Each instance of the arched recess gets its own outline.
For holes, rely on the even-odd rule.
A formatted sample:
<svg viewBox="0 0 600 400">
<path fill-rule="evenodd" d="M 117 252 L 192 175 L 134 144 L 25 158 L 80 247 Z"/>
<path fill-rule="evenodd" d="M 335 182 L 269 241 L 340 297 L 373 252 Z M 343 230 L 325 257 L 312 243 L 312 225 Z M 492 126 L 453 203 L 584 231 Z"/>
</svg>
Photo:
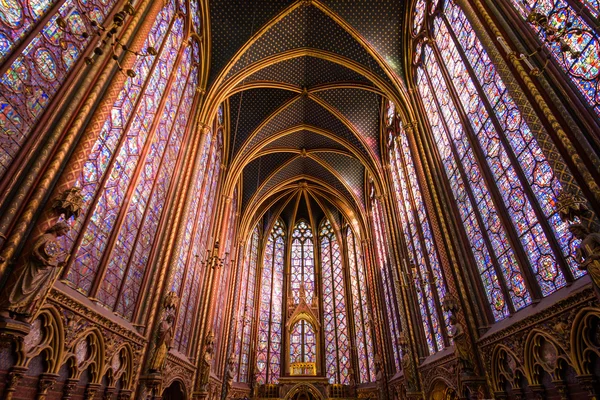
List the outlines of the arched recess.
<svg viewBox="0 0 600 400">
<path fill-rule="evenodd" d="M 426 398 L 433 400 L 458 400 L 459 398 L 457 391 L 453 384 L 444 378 L 438 377 L 432 382 L 428 391 L 426 392 L 427 394 Z"/>
<path fill-rule="evenodd" d="M 571 361 L 565 349 L 552 337 L 545 332 L 534 328 L 529 334 L 525 342 L 524 349 L 524 369 L 525 375 L 530 385 L 541 385 L 544 373 L 549 374 L 553 381 L 559 381 L 564 379 L 564 374 L 567 368 L 571 365 Z"/>
<path fill-rule="evenodd" d="M 48 306 L 41 310 L 36 318 L 33 322 L 29 334 L 25 336 L 24 341 L 16 342 L 17 358 L 17 366 L 28 367 L 30 360 L 42 354 L 46 373 L 55 374 L 59 371 L 63 355 L 65 342 L 64 337 L 64 329 L 60 315 L 54 307 Z"/>
<path fill-rule="evenodd" d="M 310 393 L 315 399 L 320 400 L 325 400 L 325 396 L 313 385 L 309 383 L 299 383 L 292 387 L 285 396 L 283 400 L 291 400 L 295 398 L 295 396 L 301 393 Z"/>
<path fill-rule="evenodd" d="M 600 359 L 600 312 L 599 308 L 587 307 L 579 311 L 573 322 L 570 338 L 571 356 L 573 367 L 578 375 L 593 375 L 596 366 Z"/>
<path fill-rule="evenodd" d="M 103 376 L 105 357 L 105 345 L 104 338 L 101 331 L 96 326 L 85 330 L 77 335 L 71 340 L 71 344 L 66 347 L 63 360 L 61 364 L 67 363 L 70 372 L 69 378 L 75 380 L 79 380 L 83 372 L 89 369 L 90 373 L 90 383 L 99 384 L 101 383 Z"/>
<path fill-rule="evenodd" d="M 174 377 L 168 382 L 164 386 L 165 388 L 162 394 L 162 400 L 184 400 L 188 398 L 186 386 L 183 381 L 180 377 Z"/>
<path fill-rule="evenodd" d="M 115 387 L 120 380 L 122 390 L 128 390 L 133 389 L 133 352 L 131 346 L 127 343 L 119 347 L 111 354 L 107 354 L 106 361 L 104 367 L 103 376 L 109 375 L 108 383 L 109 387 Z"/>
<path fill-rule="evenodd" d="M 506 384 L 510 385 L 510 389 L 519 389 L 521 386 L 524 373 L 519 366 L 523 365 L 522 360 L 520 360 L 512 350 L 502 345 L 498 345 L 493 349 L 491 360 L 491 377 L 492 389 L 496 392 L 504 392 L 506 388 Z"/>
</svg>

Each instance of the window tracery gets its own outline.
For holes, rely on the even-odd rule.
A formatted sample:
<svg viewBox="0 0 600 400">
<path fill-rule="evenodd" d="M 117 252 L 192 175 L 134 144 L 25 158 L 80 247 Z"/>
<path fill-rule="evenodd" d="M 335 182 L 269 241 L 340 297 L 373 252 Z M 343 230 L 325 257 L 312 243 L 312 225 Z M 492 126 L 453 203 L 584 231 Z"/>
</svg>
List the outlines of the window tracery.
<svg viewBox="0 0 600 400">
<path fill-rule="evenodd" d="M 401 369 L 400 353 L 400 348 L 398 340 L 401 336 L 402 329 L 400 323 L 398 304 L 396 297 L 397 295 L 394 284 L 394 279 L 391 268 L 390 261 L 387 256 L 386 250 L 390 248 L 383 220 L 383 211 L 381 203 L 374 195 L 374 188 L 373 191 L 371 195 L 372 219 L 375 241 L 376 256 L 381 274 L 384 304 L 389 326 L 391 346 L 393 354 L 394 365 L 398 373 Z"/>
<path fill-rule="evenodd" d="M 300 294 L 302 285 L 306 296 L 306 303 L 311 303 L 315 293 L 315 279 L 313 232 L 311 228 L 306 221 L 301 221 L 296 224 L 292 233 L 291 256 L 291 272 L 290 276 L 291 284 L 291 294 L 295 305 L 300 302 Z"/>
<path fill-rule="evenodd" d="M 267 240 L 264 253 L 261 280 L 260 306 L 259 310 L 257 348 L 257 361 L 258 383 L 262 384 L 269 383 L 278 383 L 280 371 L 282 336 L 283 277 L 285 242 L 285 228 L 281 220 L 277 220 Z"/>
<path fill-rule="evenodd" d="M 367 284 L 365 268 L 363 257 L 360 245 L 355 238 L 354 232 L 348 227 L 346 233 L 346 237 L 348 256 L 349 279 L 352 298 L 352 303 L 354 314 L 355 338 L 358 357 L 358 376 L 360 383 L 375 382 L 375 372 L 373 342 L 372 334 L 370 329 L 371 323 L 367 293 Z"/>
<path fill-rule="evenodd" d="M 102 24 L 118 0 L 92 0 L 88 1 L 72 0 L 5 0 L 0 3 L 0 62 L 6 62 L 17 49 L 24 49 L 10 61 L 10 65 L 0 78 L 0 179 L 17 155 L 45 111 L 63 85 L 76 62 L 85 51 L 93 37 L 84 38 L 76 35 L 86 31 L 92 31 L 91 20 Z M 58 17 L 63 17 L 71 33 L 60 30 L 57 23 Z M 36 24 L 46 21 L 37 33 L 33 33 Z"/>
<path fill-rule="evenodd" d="M 253 231 L 251 236 L 248 241 L 243 267 L 242 278 L 240 285 L 240 301 L 237 308 L 237 332 L 235 338 L 234 353 L 236 361 L 237 373 L 235 380 L 239 382 L 248 382 L 249 373 L 253 371 L 249 366 L 250 360 L 251 336 L 253 329 L 255 316 L 255 301 L 254 297 L 256 289 L 256 284 L 258 261 L 260 239 L 258 226 L 256 226 Z"/>
<path fill-rule="evenodd" d="M 423 321 L 423 326 L 430 355 L 444 348 L 447 341 L 445 327 L 449 323 L 448 318 L 442 314 L 441 300 L 445 297 L 447 290 L 428 216 L 422 197 L 420 186 L 418 182 L 407 136 L 398 118 L 394 116 L 388 120 L 388 151 L 392 178 L 399 215 L 413 275 L 417 286 L 416 291 L 420 310 Z M 389 109 L 394 109 L 393 102 L 388 104 Z"/>
<path fill-rule="evenodd" d="M 321 266 L 321 273 L 323 284 L 323 317 L 324 323 L 326 371 L 330 383 L 349 384 L 349 372 L 351 367 L 350 350 L 351 345 L 348 330 L 345 281 L 340 248 L 335 232 L 329 220 L 323 219 L 319 231 Z"/>
<path fill-rule="evenodd" d="M 132 66 L 137 75 L 127 78 L 74 184 L 82 188 L 84 217 L 78 219 L 65 242 L 65 249 L 73 249 L 73 256 L 67 269 L 66 280 L 74 288 L 97 299 L 104 305 L 127 319 L 132 319 L 135 313 L 155 237 L 170 190 L 173 175 L 188 128 L 187 126 L 196 91 L 198 73 L 199 45 L 194 41 L 184 42 L 184 20 L 176 15 L 176 2 L 169 2 L 158 14 L 143 45 L 158 48 L 157 57 L 139 57 Z"/>
<path fill-rule="evenodd" d="M 434 41 L 418 41 L 416 49 L 416 82 L 433 136 L 463 223 L 494 319 L 499 320 L 530 304 L 533 297 L 547 296 L 583 274 L 577 268 L 571 256 L 575 240 L 557 214 L 553 205 L 562 186 L 484 48 L 460 7 L 452 0 L 441 1 L 436 12 L 428 18 L 425 29 L 431 29 Z"/>
</svg>

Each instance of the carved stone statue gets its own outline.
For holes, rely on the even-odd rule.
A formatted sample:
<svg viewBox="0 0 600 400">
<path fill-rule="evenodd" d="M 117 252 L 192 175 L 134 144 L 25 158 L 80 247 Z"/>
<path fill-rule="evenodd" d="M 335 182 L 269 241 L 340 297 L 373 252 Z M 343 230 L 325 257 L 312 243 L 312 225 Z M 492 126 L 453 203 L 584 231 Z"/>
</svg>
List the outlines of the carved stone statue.
<svg viewBox="0 0 600 400">
<path fill-rule="evenodd" d="M 228 364 L 225 375 L 226 386 L 226 390 L 225 397 L 227 396 L 230 391 L 231 390 L 235 374 L 235 358 L 233 354 L 232 354 L 228 360 Z"/>
<path fill-rule="evenodd" d="M 204 392 L 208 391 L 208 386 L 210 378 L 210 373 L 214 350 L 214 343 L 215 339 L 214 334 L 211 330 L 206 337 L 203 357 L 201 362 L 200 373 L 200 391 Z"/>
<path fill-rule="evenodd" d="M 164 367 L 167 356 L 167 354 L 171 347 L 174 333 L 174 318 L 173 314 L 168 314 L 164 320 L 160 323 L 158 335 L 154 352 L 150 361 L 149 370 L 152 373 L 161 372 Z"/>
<path fill-rule="evenodd" d="M 462 325 L 458 321 L 454 312 L 450 312 L 450 319 L 449 336 L 453 339 L 455 348 L 455 354 L 458 359 L 461 373 L 468 375 L 472 375 L 474 368 L 474 364 L 469 349 L 468 339 L 465 333 L 464 333 Z"/>
<path fill-rule="evenodd" d="M 406 385 L 407 391 L 412 391 L 415 389 L 416 385 L 415 377 L 414 376 L 409 352 L 408 343 L 405 336 L 402 331 L 398 340 L 398 344 L 400 348 L 401 352 L 401 364 Z"/>
<path fill-rule="evenodd" d="M 67 261 L 67 253 L 63 251 L 57 240 L 60 236 L 65 236 L 70 228 L 65 222 L 58 222 L 50 228 L 35 241 L 31 249 L 26 252 L 9 277 L 1 293 L 0 302 L 0 317 L 7 318 L 15 318 L 20 320 L 27 321 L 35 314 L 37 308 L 45 297 L 47 292 L 58 276 L 60 271 Z"/>
<path fill-rule="evenodd" d="M 600 233 L 591 233 L 587 228 L 580 224 L 573 224 L 569 226 L 569 230 L 574 236 L 582 241 L 576 250 L 576 259 L 579 264 L 579 268 L 588 272 L 596 285 L 600 287 Z"/>
<path fill-rule="evenodd" d="M 259 384 L 258 380 L 259 374 L 258 368 L 255 368 L 254 370 L 252 382 L 252 389 L 251 398 L 255 399 L 258 398 L 259 390 Z"/>
</svg>

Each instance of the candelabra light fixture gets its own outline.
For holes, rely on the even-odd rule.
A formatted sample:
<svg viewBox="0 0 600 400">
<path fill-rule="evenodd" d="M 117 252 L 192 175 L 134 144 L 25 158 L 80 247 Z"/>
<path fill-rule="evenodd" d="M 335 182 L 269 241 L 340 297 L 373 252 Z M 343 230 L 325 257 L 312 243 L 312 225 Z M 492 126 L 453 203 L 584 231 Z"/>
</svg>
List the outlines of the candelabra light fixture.
<svg viewBox="0 0 600 400">
<path fill-rule="evenodd" d="M 151 46 L 147 47 L 143 52 L 136 51 L 129 49 L 127 45 L 121 41 L 118 34 L 120 28 L 124 25 L 127 20 L 135 14 L 135 10 L 130 0 L 126 2 L 121 10 L 115 14 L 110 24 L 104 26 L 84 12 L 80 13 L 87 22 L 86 26 L 91 26 L 91 31 L 73 31 L 69 26 L 66 19 L 61 16 L 57 18 L 56 22 L 60 30 L 73 36 L 86 40 L 93 36 L 99 37 L 98 42 L 91 55 L 84 58 L 87 65 L 92 65 L 98 57 L 104 54 L 109 50 L 112 54 L 111 58 L 117 63 L 120 72 L 132 78 L 136 76 L 135 70 L 131 69 L 125 70 L 119 60 L 124 53 L 129 53 L 140 57 L 157 56 L 157 50 Z"/>
<path fill-rule="evenodd" d="M 520 61 L 522 61 L 530 68 L 532 76 L 539 76 L 544 72 L 550 61 L 552 49 L 545 49 L 545 47 L 552 47 L 557 46 L 561 53 L 565 54 L 570 58 L 575 61 L 581 56 L 581 51 L 573 48 L 570 42 L 577 42 L 584 33 L 584 30 L 579 27 L 575 26 L 572 20 L 567 20 L 559 27 L 553 25 L 549 16 L 554 12 L 552 11 L 547 15 L 534 9 L 527 15 L 526 21 L 536 29 L 542 33 L 542 42 L 532 53 L 526 54 L 520 54 L 512 50 L 504 38 L 500 36 L 496 37 L 498 41 L 510 57 L 513 57 Z M 545 60 L 542 68 L 537 68 L 531 63 L 530 59 L 538 53 L 542 53 L 547 52 L 544 56 Z"/>
<path fill-rule="evenodd" d="M 207 256 L 206 260 L 201 262 L 203 266 L 209 267 L 213 269 L 220 268 L 228 264 L 226 263 L 229 253 L 225 253 L 225 256 L 221 258 L 218 256 L 219 252 L 219 242 L 217 241 L 214 246 L 212 250 L 212 255 L 210 250 L 207 251 Z"/>
<path fill-rule="evenodd" d="M 403 287 L 409 287 L 408 283 L 411 279 L 414 281 L 417 291 L 420 292 L 424 286 L 431 285 L 435 285 L 437 282 L 437 278 L 429 271 L 425 272 L 423 278 L 419 272 L 417 265 L 410 259 L 407 266 L 407 261 L 404 259 L 405 270 L 409 270 L 410 271 L 410 275 L 405 271 L 401 271 L 402 277 L 402 282 L 397 283 Z"/>
</svg>

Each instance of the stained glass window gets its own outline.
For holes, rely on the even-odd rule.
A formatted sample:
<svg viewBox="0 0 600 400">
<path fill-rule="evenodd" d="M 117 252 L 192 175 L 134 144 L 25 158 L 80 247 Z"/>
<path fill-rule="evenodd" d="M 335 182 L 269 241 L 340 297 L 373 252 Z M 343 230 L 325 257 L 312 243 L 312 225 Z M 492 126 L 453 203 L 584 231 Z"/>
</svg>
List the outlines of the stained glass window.
<svg viewBox="0 0 600 400">
<path fill-rule="evenodd" d="M 431 17 L 437 52 L 428 44 L 418 47 L 419 57 L 416 78 L 418 87 L 434 138 L 462 219 L 494 318 L 499 320 L 531 303 L 532 299 L 529 287 L 536 286 L 543 297 L 566 285 L 568 280 L 582 275 L 570 257 L 575 241 L 558 217 L 553 206 L 561 186 L 535 138 L 462 10 L 453 1 L 449 0 Z M 523 268 L 531 268 L 535 280 L 525 283 Z M 449 79 L 442 73 L 446 69 Z"/>
<path fill-rule="evenodd" d="M 313 298 L 315 289 L 314 284 L 315 279 L 313 234 L 310 226 L 304 221 L 299 221 L 296 225 L 292 233 L 291 258 L 291 272 L 290 276 L 291 284 L 291 293 L 295 304 L 299 304 L 301 287 L 303 286 L 306 296 L 306 301 L 310 304 Z"/>
<path fill-rule="evenodd" d="M 584 0 L 580 1 L 574 0 L 511 0 L 510 2 L 520 16 L 545 44 L 548 51 L 596 114 L 600 117 L 600 41 L 598 19 L 600 11 L 599 1 Z M 542 14 L 547 18 L 548 26 L 554 28 L 553 32 L 544 29 L 528 20 L 528 16 L 533 12 Z M 568 27 L 579 30 L 580 34 L 573 32 L 564 36 L 559 42 L 553 42 L 551 36 Z M 565 45 L 569 46 L 572 52 L 565 52 L 560 49 Z"/>
<path fill-rule="evenodd" d="M 251 335 L 254 324 L 254 310 L 255 302 L 254 298 L 256 285 L 256 272 L 258 260 L 259 243 L 260 239 L 258 226 L 255 227 L 247 244 L 244 260 L 242 274 L 242 279 L 240 283 L 240 297 L 237 309 L 236 331 L 234 353 L 236 361 L 237 370 L 237 374 L 234 379 L 239 382 L 249 382 L 249 373 L 252 372 L 249 367 Z"/>
<path fill-rule="evenodd" d="M 444 324 L 444 318 L 441 314 L 441 301 L 446 293 L 446 286 L 424 204 L 414 166 L 407 137 L 398 119 L 394 118 L 388 126 L 389 140 L 388 148 L 390 167 L 396 200 L 398 205 L 400 220 L 405 242 L 409 255 L 416 286 L 416 292 L 430 355 L 444 348 L 444 327 L 449 321 Z M 387 106 L 393 108 L 392 102 Z"/>
<path fill-rule="evenodd" d="M 413 29 L 414 33 L 417 33 L 420 29 L 422 25 L 424 19 L 426 8 L 426 0 L 418 0 L 415 5 L 413 20 Z"/>
<path fill-rule="evenodd" d="M 133 66 L 137 77 L 127 79 L 84 165 L 76 182 L 76 186 L 81 187 L 84 198 L 83 211 L 88 218 L 78 218 L 66 239 L 65 248 L 70 250 L 75 246 L 73 265 L 69 267 L 68 281 L 74 286 L 85 293 L 89 293 L 101 259 L 108 235 L 114 226 L 119 206 L 123 203 L 127 186 L 130 182 L 142 153 L 135 149 L 146 148 L 150 125 L 140 126 L 143 120 L 139 118 L 147 115 L 150 122 L 157 112 L 160 96 L 164 93 L 166 82 L 160 69 L 172 71 L 178 44 L 182 39 L 183 20 L 175 18 L 175 6 L 170 2 L 159 14 L 146 40 L 147 45 L 154 45 L 162 51 L 158 57 L 140 57 Z M 143 91 L 147 80 L 153 84 Z M 177 29 L 173 29 L 173 21 L 179 21 Z M 94 218 L 89 218 L 87 213 L 91 213 Z"/>
<path fill-rule="evenodd" d="M 140 57 L 133 65 L 137 76 L 128 78 L 103 126 L 76 182 L 84 194 L 84 217 L 77 220 L 65 242 L 65 248 L 74 249 L 66 277 L 69 284 L 85 294 L 94 296 L 101 303 L 129 320 L 135 312 L 155 237 L 170 188 L 174 171 L 184 139 L 197 85 L 199 46 L 196 42 L 184 43 L 183 36 L 184 20 L 175 16 L 175 3 L 168 3 L 159 13 L 144 45 L 155 46 L 159 51 L 157 57 Z"/>
<path fill-rule="evenodd" d="M 211 248 L 206 247 L 211 227 L 217 183 L 219 179 L 221 163 L 222 145 L 222 131 L 218 129 L 211 148 L 211 154 L 207 167 L 207 172 L 202 178 L 199 173 L 197 178 L 203 186 L 200 191 L 194 192 L 193 199 L 197 193 L 202 193 L 195 218 L 192 213 L 187 213 L 193 222 L 194 236 L 192 251 L 184 254 L 183 258 L 188 259 L 182 282 L 172 282 L 172 287 L 179 286 L 180 294 L 180 304 L 174 345 L 178 346 L 180 352 L 185 354 L 189 351 L 189 347 L 194 321 L 197 313 L 199 294 L 201 293 L 204 271 L 202 264 Z"/>
<path fill-rule="evenodd" d="M 324 219 L 319 229 L 320 249 L 323 289 L 323 315 L 324 323 L 326 371 L 330 383 L 349 384 L 349 371 L 351 367 L 350 356 L 350 343 L 348 329 L 344 272 L 342 266 L 340 247 L 334 229 L 328 220 Z"/>
<path fill-rule="evenodd" d="M 42 115 L 65 82 L 76 61 L 85 50 L 92 37 L 86 38 L 62 31 L 58 28 L 57 17 L 61 17 L 67 22 L 67 29 L 75 33 L 92 30 L 90 19 L 83 17 L 84 12 L 98 23 L 104 22 L 117 0 L 92 0 L 86 1 L 66 0 L 57 9 L 51 5 L 62 2 L 55 0 L 2 0 L 0 4 L 0 62 L 4 62 L 17 47 L 23 48 L 0 78 L 0 180 L 27 139 Z M 37 33 L 27 36 L 50 10 L 56 10 L 46 21 Z"/>
<path fill-rule="evenodd" d="M 400 337 L 401 328 L 399 321 L 398 303 L 396 298 L 395 279 L 392 273 L 390 262 L 387 256 L 387 252 L 390 247 L 388 243 L 387 232 L 385 229 L 383 217 L 383 210 L 380 202 L 372 195 L 371 203 L 372 203 L 373 226 L 375 235 L 375 245 L 377 253 L 377 259 L 381 274 L 383 290 L 383 297 L 385 304 L 385 308 L 389 326 L 391 344 L 393 352 L 394 362 L 397 371 L 401 370 L 399 345 L 398 341 Z"/>
<path fill-rule="evenodd" d="M 349 279 L 352 298 L 352 307 L 354 315 L 355 342 L 358 355 L 358 377 L 360 383 L 375 382 L 376 379 L 375 374 L 373 340 L 370 328 L 370 315 L 367 294 L 367 282 L 364 262 L 360 244 L 356 239 L 352 229 L 348 227 L 346 233 L 346 237 L 348 256 Z"/>
<path fill-rule="evenodd" d="M 262 271 L 259 316 L 258 320 L 257 361 L 258 383 L 262 384 L 269 383 L 277 383 L 280 375 L 282 332 L 282 319 L 283 277 L 285 242 L 285 230 L 282 220 L 277 220 L 267 240 L 263 260 L 263 267 Z"/>
</svg>

